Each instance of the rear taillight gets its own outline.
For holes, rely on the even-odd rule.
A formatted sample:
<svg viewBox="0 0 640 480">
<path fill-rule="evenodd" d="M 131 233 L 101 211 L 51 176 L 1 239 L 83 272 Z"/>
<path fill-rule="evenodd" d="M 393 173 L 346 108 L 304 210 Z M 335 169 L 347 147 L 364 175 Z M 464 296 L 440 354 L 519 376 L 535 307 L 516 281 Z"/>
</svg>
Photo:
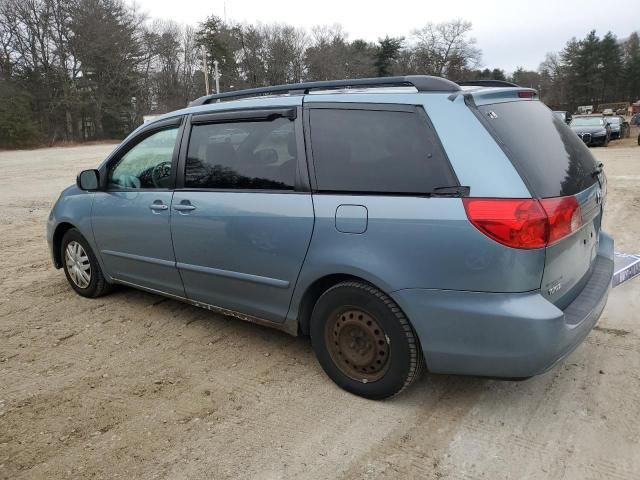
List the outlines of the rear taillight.
<svg viewBox="0 0 640 480">
<path fill-rule="evenodd" d="M 574 197 L 562 197 L 539 200 L 533 199 L 499 199 L 477 198 L 463 198 L 464 207 L 468 218 L 473 225 L 486 235 L 498 242 L 513 248 L 526 249 L 543 248 L 571 234 L 581 226 L 581 217 L 579 205 Z"/>
<path fill-rule="evenodd" d="M 552 244 L 564 238 L 579 229 L 582 225 L 582 219 L 580 207 L 575 197 L 570 196 L 568 197 L 548 198 L 539 200 L 548 217 L 549 229 L 549 233 L 548 244 Z"/>
</svg>

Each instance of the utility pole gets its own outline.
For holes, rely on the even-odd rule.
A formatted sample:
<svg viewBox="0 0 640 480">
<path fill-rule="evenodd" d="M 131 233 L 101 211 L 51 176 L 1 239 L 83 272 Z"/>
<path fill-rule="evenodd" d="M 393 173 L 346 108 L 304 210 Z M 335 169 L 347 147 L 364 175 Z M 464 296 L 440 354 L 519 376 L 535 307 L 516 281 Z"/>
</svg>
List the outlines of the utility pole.
<svg viewBox="0 0 640 480">
<path fill-rule="evenodd" d="M 214 60 L 214 74 L 215 82 L 216 94 L 220 94 L 219 83 L 219 77 L 220 77 L 218 68 L 219 62 L 216 60 Z"/>
<path fill-rule="evenodd" d="M 203 65 L 205 84 L 205 95 L 209 95 L 209 82 L 208 69 L 206 57 L 206 51 L 204 46 L 202 46 L 202 53 Z M 217 65 L 216 68 L 217 70 Z"/>
</svg>

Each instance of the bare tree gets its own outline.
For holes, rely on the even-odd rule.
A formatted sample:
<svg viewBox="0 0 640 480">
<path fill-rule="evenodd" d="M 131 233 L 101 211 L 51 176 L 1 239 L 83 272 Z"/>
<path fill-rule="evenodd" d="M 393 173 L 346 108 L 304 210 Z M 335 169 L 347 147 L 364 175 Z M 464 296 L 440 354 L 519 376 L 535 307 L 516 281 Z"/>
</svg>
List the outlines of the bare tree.
<svg viewBox="0 0 640 480">
<path fill-rule="evenodd" d="M 472 27 L 472 23 L 458 19 L 448 22 L 435 24 L 429 23 L 420 29 L 413 31 L 411 39 L 415 46 L 415 61 L 425 73 L 452 78 L 458 78 L 466 70 L 476 69 L 481 63 L 481 52 L 476 46 L 476 40 L 468 35 Z"/>
<path fill-rule="evenodd" d="M 346 78 L 348 74 L 345 67 L 348 50 L 347 40 L 347 36 L 343 29 L 340 25 L 336 24 L 331 26 L 316 26 L 312 28 L 310 45 L 306 51 L 306 56 L 307 74 L 308 78 L 314 80 L 326 80 L 338 78 Z"/>
</svg>

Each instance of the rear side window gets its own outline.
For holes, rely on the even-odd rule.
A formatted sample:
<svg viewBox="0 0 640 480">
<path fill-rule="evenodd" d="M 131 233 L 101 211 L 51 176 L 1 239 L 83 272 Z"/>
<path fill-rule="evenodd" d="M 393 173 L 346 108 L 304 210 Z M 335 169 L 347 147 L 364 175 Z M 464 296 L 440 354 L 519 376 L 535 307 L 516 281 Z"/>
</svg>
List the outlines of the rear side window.
<svg viewBox="0 0 640 480">
<path fill-rule="evenodd" d="M 314 166 L 318 190 L 380 193 L 427 194 L 437 187 L 458 185 L 456 180 L 434 132 L 424 117 L 414 111 L 365 110 L 346 108 L 311 108 L 310 113 L 311 141 Z"/>
<path fill-rule="evenodd" d="M 270 121 L 223 123 L 196 125 L 192 127 L 187 156 L 185 175 L 185 188 L 285 190 L 294 190 L 296 171 L 296 141 L 293 120 L 279 117 Z"/>
<path fill-rule="evenodd" d="M 569 128 L 542 103 L 538 101 L 516 101 L 479 106 L 479 110 L 484 122 L 502 144 L 512 163 L 529 187 L 533 196 L 542 198 L 573 195 L 593 185 L 597 180 L 592 174 L 596 167 L 596 163 L 588 149 L 576 133 Z"/>
</svg>

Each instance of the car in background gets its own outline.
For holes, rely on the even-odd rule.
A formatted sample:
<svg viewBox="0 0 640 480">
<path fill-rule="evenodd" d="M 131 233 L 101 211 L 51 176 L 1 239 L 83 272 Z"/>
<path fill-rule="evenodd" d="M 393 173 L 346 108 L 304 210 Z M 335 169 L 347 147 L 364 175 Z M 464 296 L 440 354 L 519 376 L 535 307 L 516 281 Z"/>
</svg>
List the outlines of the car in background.
<svg viewBox="0 0 640 480">
<path fill-rule="evenodd" d="M 610 116 L 614 115 L 614 110 L 610 108 L 606 108 L 608 109 L 604 109 L 602 113 L 605 116 Z"/>
<path fill-rule="evenodd" d="M 607 120 L 611 128 L 611 139 L 618 139 L 625 138 L 629 137 L 630 133 L 630 127 L 628 122 L 621 116 L 612 116 Z"/>
<path fill-rule="evenodd" d="M 583 115 L 579 116 L 574 116 L 569 126 L 583 141 L 588 146 L 607 146 L 611 137 L 611 127 L 607 120 L 601 115 Z"/>
<path fill-rule="evenodd" d="M 572 116 L 569 112 L 565 111 L 553 111 L 554 115 L 555 115 L 568 125 L 572 120 Z"/>
<path fill-rule="evenodd" d="M 593 114 L 594 110 L 594 109 L 593 105 L 585 105 L 581 106 L 578 106 L 577 109 L 576 113 L 580 115 L 588 115 Z"/>
</svg>

